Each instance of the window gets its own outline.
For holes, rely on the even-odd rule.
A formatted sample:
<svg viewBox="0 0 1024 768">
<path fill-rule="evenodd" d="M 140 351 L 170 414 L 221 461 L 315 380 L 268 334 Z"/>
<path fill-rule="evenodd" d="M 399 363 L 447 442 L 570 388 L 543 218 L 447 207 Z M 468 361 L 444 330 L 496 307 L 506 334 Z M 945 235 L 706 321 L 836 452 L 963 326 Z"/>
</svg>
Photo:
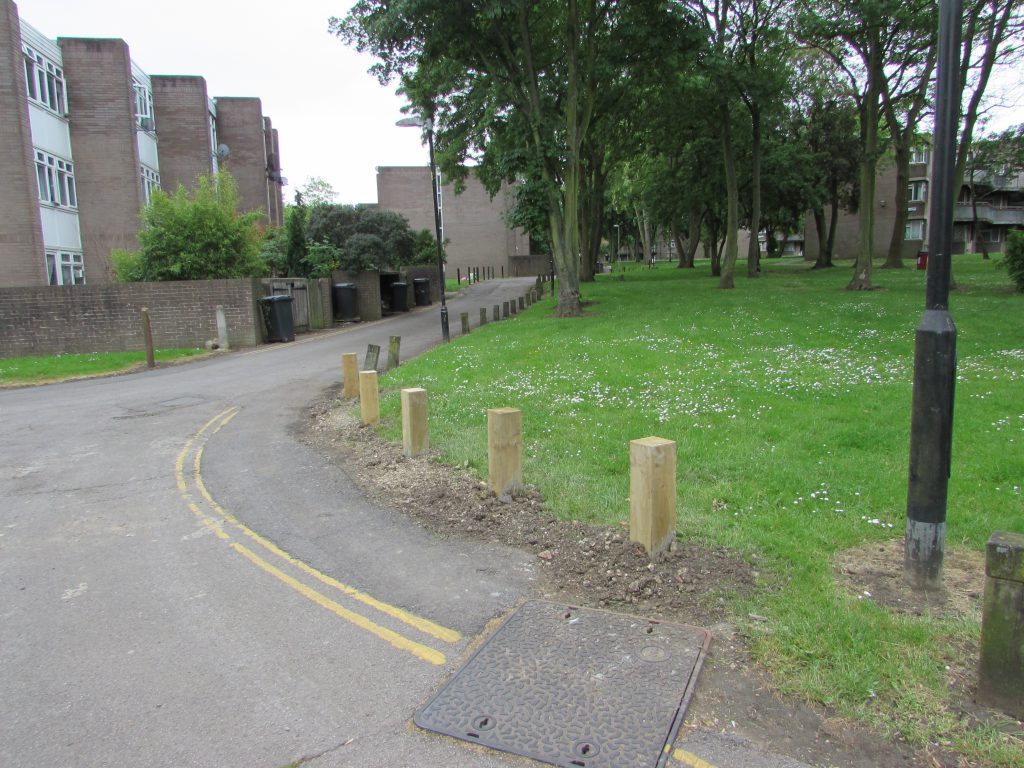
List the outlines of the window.
<svg viewBox="0 0 1024 768">
<path fill-rule="evenodd" d="M 152 92 L 146 86 L 137 80 L 133 80 L 133 85 L 135 96 L 135 102 L 136 122 L 138 127 L 146 131 L 154 131 L 155 129 Z"/>
<path fill-rule="evenodd" d="M 908 194 L 908 202 L 926 202 L 927 182 L 923 181 L 915 181 L 908 184 L 907 188 Z"/>
<path fill-rule="evenodd" d="M 912 219 L 907 221 L 905 229 L 904 240 L 924 240 L 924 229 L 925 221 L 922 219 Z"/>
<path fill-rule="evenodd" d="M 35 161 L 37 177 L 37 184 L 40 201 L 60 207 L 77 208 L 77 196 L 72 163 L 39 150 L 35 150 Z"/>
<path fill-rule="evenodd" d="M 913 149 L 912 152 L 910 162 L 912 164 L 926 164 L 928 161 L 928 146 L 920 146 Z"/>
<path fill-rule="evenodd" d="M 48 279 L 48 285 L 64 285 L 85 284 L 83 255 L 79 253 L 54 251 L 47 251 L 45 255 Z"/>
<path fill-rule="evenodd" d="M 67 109 L 66 87 L 62 69 L 28 46 L 23 46 L 25 74 L 27 90 L 30 100 L 37 103 L 62 116 L 66 115 Z"/>
<path fill-rule="evenodd" d="M 982 239 L 986 242 L 993 243 L 997 243 L 1002 241 L 1000 229 L 992 228 L 982 230 Z"/>
<path fill-rule="evenodd" d="M 144 198 L 146 205 L 150 202 L 153 190 L 160 189 L 160 176 L 158 172 L 145 165 L 140 165 L 143 189 L 144 194 Z"/>
</svg>

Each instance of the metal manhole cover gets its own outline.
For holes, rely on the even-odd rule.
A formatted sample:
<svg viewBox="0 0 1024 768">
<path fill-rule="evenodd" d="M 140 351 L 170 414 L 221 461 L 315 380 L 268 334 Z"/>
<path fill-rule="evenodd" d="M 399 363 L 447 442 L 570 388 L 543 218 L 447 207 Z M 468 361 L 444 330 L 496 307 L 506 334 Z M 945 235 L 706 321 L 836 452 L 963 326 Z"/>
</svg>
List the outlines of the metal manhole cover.
<svg viewBox="0 0 1024 768">
<path fill-rule="evenodd" d="M 652 768 L 664 766 L 688 704 L 711 638 L 706 629 L 542 601 L 530 601 L 517 610 L 413 719 L 421 728 L 566 768 Z"/>
</svg>

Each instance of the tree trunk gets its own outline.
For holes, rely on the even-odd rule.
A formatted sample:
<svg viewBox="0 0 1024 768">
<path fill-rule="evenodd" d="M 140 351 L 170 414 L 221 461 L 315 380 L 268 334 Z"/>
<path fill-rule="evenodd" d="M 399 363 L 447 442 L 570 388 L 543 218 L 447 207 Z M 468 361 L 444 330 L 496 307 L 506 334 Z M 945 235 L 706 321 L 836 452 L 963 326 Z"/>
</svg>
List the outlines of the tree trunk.
<svg viewBox="0 0 1024 768">
<path fill-rule="evenodd" d="M 818 255 L 815 263 L 811 269 L 821 269 L 833 266 L 831 262 L 831 255 L 829 252 L 829 232 L 826 224 L 823 207 L 814 208 L 813 214 L 818 236 Z"/>
<path fill-rule="evenodd" d="M 894 149 L 894 159 L 896 170 L 896 182 L 895 199 L 891 201 L 895 208 L 895 216 L 886 260 L 882 268 L 888 269 L 904 267 L 902 255 L 905 236 L 907 217 L 910 153 L 910 149 L 902 142 L 898 142 Z"/>
<path fill-rule="evenodd" d="M 750 238 L 748 246 L 747 265 L 747 276 L 753 278 L 759 275 L 759 265 L 760 257 L 759 236 L 761 220 L 761 119 L 759 107 L 755 104 L 751 104 L 749 108 L 751 116 L 752 130 L 751 179 L 751 201 Z"/>
<path fill-rule="evenodd" d="M 641 247 L 643 260 L 645 264 L 649 263 L 652 255 L 651 244 L 652 236 L 649 218 L 646 212 L 638 206 L 634 206 L 636 221 L 641 241 Z"/>
<path fill-rule="evenodd" d="M 727 196 L 727 212 L 725 238 L 725 251 L 721 266 L 720 288 L 729 289 L 734 288 L 734 274 L 738 253 L 738 188 L 735 158 L 728 105 L 724 104 L 720 107 L 721 125 L 721 136 Z"/>
<path fill-rule="evenodd" d="M 868 72 L 868 84 L 864 95 L 861 113 L 861 123 L 864 153 L 860 165 L 859 213 L 858 221 L 859 245 L 853 277 L 847 286 L 848 290 L 873 290 L 872 274 L 875 187 L 877 163 L 881 57 L 880 27 L 876 25 L 869 31 L 870 37 L 867 66 Z"/>
</svg>

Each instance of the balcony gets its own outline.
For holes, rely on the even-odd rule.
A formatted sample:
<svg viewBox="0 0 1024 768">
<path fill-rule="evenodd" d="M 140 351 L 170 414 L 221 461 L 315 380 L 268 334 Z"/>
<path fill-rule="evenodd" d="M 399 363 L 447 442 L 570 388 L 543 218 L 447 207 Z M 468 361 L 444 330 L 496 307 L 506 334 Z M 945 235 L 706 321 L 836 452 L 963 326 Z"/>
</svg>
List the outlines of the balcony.
<svg viewBox="0 0 1024 768">
<path fill-rule="evenodd" d="M 997 190 L 1010 191 L 1024 191 L 1024 173 L 1012 174 L 999 174 L 983 169 L 975 170 L 974 177 L 974 182 L 977 187 L 985 187 Z M 965 183 L 969 183 L 970 177 L 968 174 L 965 179 Z"/>
<path fill-rule="evenodd" d="M 1014 226 L 1024 226 L 1024 206 L 1016 206 L 1000 207 L 984 201 L 979 201 L 977 205 L 977 212 L 978 220 L 991 225 Z M 971 203 L 962 203 L 958 202 L 955 207 L 954 218 L 956 222 L 969 222 L 973 220 Z"/>
</svg>

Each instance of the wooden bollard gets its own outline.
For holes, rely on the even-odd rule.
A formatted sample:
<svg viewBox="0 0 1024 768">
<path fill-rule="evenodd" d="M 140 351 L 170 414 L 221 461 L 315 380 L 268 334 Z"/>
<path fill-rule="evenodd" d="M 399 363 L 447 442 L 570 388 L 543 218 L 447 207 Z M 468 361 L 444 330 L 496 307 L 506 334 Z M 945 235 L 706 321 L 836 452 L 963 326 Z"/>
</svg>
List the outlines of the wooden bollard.
<svg viewBox="0 0 1024 768">
<path fill-rule="evenodd" d="M 516 299 L 515 301 L 514 299 L 509 302 L 510 312 L 512 316 L 516 315 L 518 311 Z"/>
<path fill-rule="evenodd" d="M 518 308 L 520 311 L 525 310 L 526 306 L 525 305 L 525 299 L 523 296 L 519 296 L 521 297 L 518 297 Z"/>
<path fill-rule="evenodd" d="M 147 368 L 151 369 L 155 368 L 155 353 L 150 314 L 148 308 L 141 308 L 142 325 L 145 349 Z"/>
<path fill-rule="evenodd" d="M 422 388 L 409 388 L 401 390 L 401 400 L 403 445 L 404 455 L 408 457 L 414 457 L 426 452 L 429 446 L 428 431 L 428 403 L 426 390 Z"/>
<path fill-rule="evenodd" d="M 377 424 L 380 418 L 379 413 L 379 402 L 378 375 L 376 370 L 361 370 L 359 374 L 359 383 L 361 418 L 363 425 Z"/>
<path fill-rule="evenodd" d="M 525 297 L 526 307 L 529 308 L 533 303 L 533 293 L 532 289 L 526 293 Z"/>
<path fill-rule="evenodd" d="M 343 396 L 348 399 L 353 399 L 357 397 L 359 393 L 359 377 L 358 354 L 354 353 L 343 353 L 342 358 L 343 392 Z"/>
<path fill-rule="evenodd" d="M 379 362 L 380 348 L 378 345 L 368 344 L 366 353 L 364 360 L 363 370 L 376 370 Z"/>
<path fill-rule="evenodd" d="M 479 325 L 482 326 L 487 323 L 487 312 L 486 308 L 482 307 L 479 310 L 480 320 Z"/>
<path fill-rule="evenodd" d="M 504 319 L 510 318 L 510 303 L 507 301 L 503 301 L 502 306 L 502 315 Z"/>
<path fill-rule="evenodd" d="M 464 312 L 460 314 L 462 334 L 465 335 L 470 333 L 470 329 L 469 312 Z"/>
<path fill-rule="evenodd" d="M 667 548 L 676 535 L 676 442 L 654 436 L 630 441 L 630 540 L 641 543 L 651 556 Z"/>
<path fill-rule="evenodd" d="M 490 490 L 499 496 L 519 489 L 522 485 L 522 415 L 520 409 L 510 408 L 499 408 L 487 410 L 488 428 L 488 481 Z"/>
<path fill-rule="evenodd" d="M 492 321 L 496 322 L 500 320 L 500 306 L 496 304 L 492 308 Z"/>
<path fill-rule="evenodd" d="M 996 531 L 987 542 L 986 565 L 986 581 L 984 590 L 979 678 L 976 700 L 980 704 L 998 709 L 1018 720 L 1024 719 L 1024 534 Z"/>
<path fill-rule="evenodd" d="M 401 336 L 392 336 L 389 338 L 388 357 L 388 371 L 398 367 L 400 363 L 400 348 Z"/>
</svg>

